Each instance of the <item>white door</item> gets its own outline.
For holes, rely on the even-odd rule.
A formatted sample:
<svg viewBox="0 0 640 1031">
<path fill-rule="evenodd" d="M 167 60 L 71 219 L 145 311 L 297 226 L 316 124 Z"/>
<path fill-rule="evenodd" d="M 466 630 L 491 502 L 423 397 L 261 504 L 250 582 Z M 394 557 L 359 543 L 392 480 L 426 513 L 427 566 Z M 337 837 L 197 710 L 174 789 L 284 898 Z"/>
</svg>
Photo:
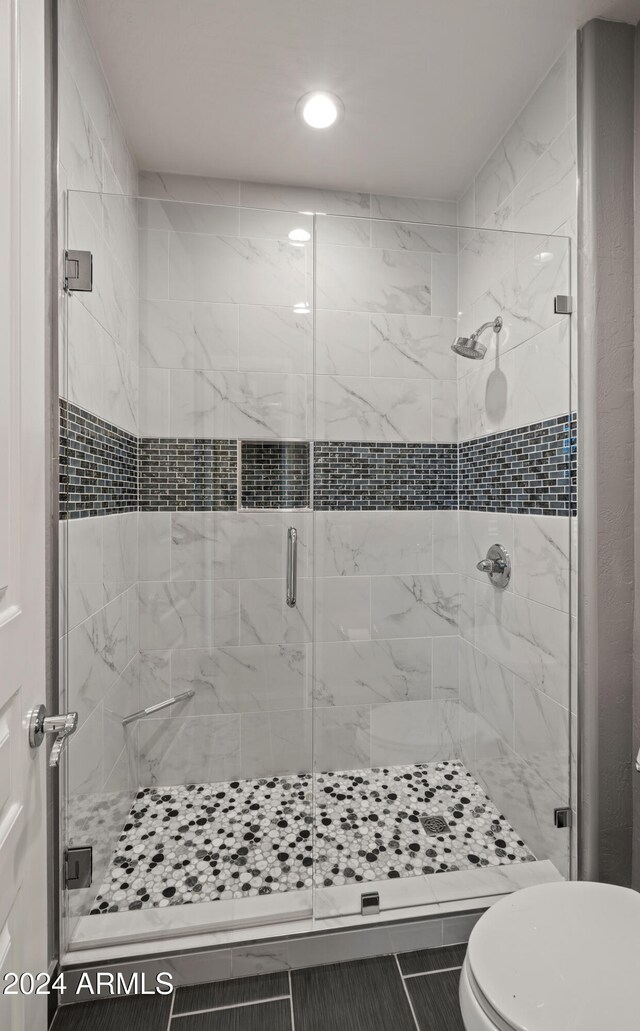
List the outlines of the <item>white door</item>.
<svg viewBox="0 0 640 1031">
<path fill-rule="evenodd" d="M 47 969 L 47 946 L 45 748 L 29 750 L 27 729 L 30 710 L 45 700 L 45 128 L 44 0 L 0 0 L 0 949 L 1 993 L 8 971 L 37 973 Z M 46 1027 L 46 995 L 0 995 L 0 1028 L 4 1031 L 43 1031 Z"/>
</svg>

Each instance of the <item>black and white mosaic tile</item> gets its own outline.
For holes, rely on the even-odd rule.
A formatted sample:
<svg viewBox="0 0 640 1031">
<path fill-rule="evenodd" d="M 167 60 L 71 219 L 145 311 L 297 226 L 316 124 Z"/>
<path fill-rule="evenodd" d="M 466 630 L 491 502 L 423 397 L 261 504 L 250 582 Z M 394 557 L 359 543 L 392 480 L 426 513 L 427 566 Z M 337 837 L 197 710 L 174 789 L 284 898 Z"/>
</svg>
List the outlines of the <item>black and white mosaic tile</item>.
<svg viewBox="0 0 640 1031">
<path fill-rule="evenodd" d="M 530 861 L 535 857 L 460 762 L 439 763 L 318 774 L 314 802 L 311 776 L 280 777 L 264 780 L 143 789 L 137 796 L 91 913 L 95 914 L 268 894 L 312 887 L 314 877 L 317 885 L 330 886 Z M 439 833 L 423 827 L 422 818 L 440 815 L 449 826 Z"/>
</svg>

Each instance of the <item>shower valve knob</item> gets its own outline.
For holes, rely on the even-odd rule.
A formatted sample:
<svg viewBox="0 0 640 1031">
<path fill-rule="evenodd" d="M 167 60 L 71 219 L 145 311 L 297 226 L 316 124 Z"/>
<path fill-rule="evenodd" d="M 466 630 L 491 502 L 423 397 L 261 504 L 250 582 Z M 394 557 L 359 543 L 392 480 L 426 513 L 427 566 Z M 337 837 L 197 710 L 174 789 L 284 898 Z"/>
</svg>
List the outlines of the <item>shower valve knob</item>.
<svg viewBox="0 0 640 1031">
<path fill-rule="evenodd" d="M 511 574 L 511 563 L 509 555 L 503 547 L 499 544 L 494 544 L 489 548 L 486 558 L 479 561 L 476 566 L 479 571 L 485 573 L 494 587 L 501 590 L 506 588 L 510 580 Z"/>
</svg>

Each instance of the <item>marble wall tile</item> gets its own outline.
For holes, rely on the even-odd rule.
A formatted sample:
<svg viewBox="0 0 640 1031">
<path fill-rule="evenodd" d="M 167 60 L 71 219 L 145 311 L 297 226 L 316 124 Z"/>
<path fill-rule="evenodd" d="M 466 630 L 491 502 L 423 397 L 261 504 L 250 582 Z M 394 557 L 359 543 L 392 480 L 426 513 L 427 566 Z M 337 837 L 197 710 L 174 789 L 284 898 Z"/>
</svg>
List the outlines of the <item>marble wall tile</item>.
<svg viewBox="0 0 640 1031">
<path fill-rule="evenodd" d="M 195 689 L 195 697 L 185 704 L 187 714 L 204 714 L 271 711 L 306 708 L 307 701 L 309 649 L 302 645 L 271 645 L 202 649 L 175 650 L 171 657 L 171 686 L 174 693 Z"/>
<path fill-rule="evenodd" d="M 142 650 L 151 650 L 163 648 L 186 648 L 205 647 L 212 643 L 213 625 L 213 600 L 212 583 L 208 581 L 178 581 L 174 582 L 141 582 L 139 586 L 140 612 L 140 641 Z"/>
<path fill-rule="evenodd" d="M 361 641 L 371 639 L 371 614 L 370 583 L 368 577 L 326 577 L 316 581 L 315 615 L 316 641 L 320 642 L 339 641 Z M 394 636 L 381 634 L 377 636 Z"/>
<path fill-rule="evenodd" d="M 319 375 L 368 376 L 370 372 L 369 349 L 369 315 L 365 312 L 334 311 L 326 310 L 316 310 L 315 353 L 315 372 Z"/>
<path fill-rule="evenodd" d="M 139 296 L 143 299 L 167 299 L 169 295 L 169 243 L 170 237 L 169 232 L 140 230 L 138 236 L 139 258 Z"/>
<path fill-rule="evenodd" d="M 316 243 L 349 246 L 360 246 L 367 247 L 371 246 L 372 232 L 372 223 L 370 219 L 361 216 L 353 217 L 324 215 L 316 217 Z"/>
<path fill-rule="evenodd" d="M 164 719 L 146 719 L 139 725 L 139 757 L 141 786 L 166 785 L 192 783 L 210 783 L 238 778 L 241 774 L 240 735 L 240 715 L 235 715 L 216 716 L 182 717 Z"/>
<path fill-rule="evenodd" d="M 284 578 L 264 580 L 245 579 L 239 582 L 240 590 L 240 644 L 289 644 L 310 642 L 312 638 L 312 599 L 313 585 L 311 580 L 297 578 L 297 604 L 292 608 L 286 602 L 286 582 Z"/>
<path fill-rule="evenodd" d="M 432 693 L 434 699 L 458 699 L 460 695 L 459 653 L 462 643 L 459 637 L 450 636 L 432 638 Z"/>
<path fill-rule="evenodd" d="M 103 578 L 105 601 L 111 600 L 128 589 L 138 581 L 138 512 L 131 512 L 110 515 L 103 517 Z"/>
<path fill-rule="evenodd" d="M 514 678 L 511 672 L 486 654 L 478 647 L 474 647 L 467 642 L 461 640 L 459 649 L 460 677 L 460 699 L 468 711 L 480 717 L 484 724 L 488 724 L 509 747 L 513 748 L 514 740 Z M 476 723 L 476 755 L 480 754 L 483 744 L 482 727 Z"/>
<path fill-rule="evenodd" d="M 428 199 L 399 197 L 373 194 L 371 198 L 371 214 L 373 218 L 400 220 L 408 222 L 416 222 L 431 223 L 446 226 L 457 226 L 456 207 L 455 203 L 444 201 Z"/>
<path fill-rule="evenodd" d="M 285 774 L 309 773 L 313 767 L 312 744 L 312 709 L 300 709 L 259 713 L 243 713 L 241 719 L 242 776 L 250 779 L 275 776 Z"/>
<path fill-rule="evenodd" d="M 171 425 L 170 380 L 170 371 L 165 369 L 141 368 L 139 372 L 139 401 L 138 408 L 139 430 L 141 436 L 152 437 L 170 437 Z"/>
<path fill-rule="evenodd" d="M 570 534 L 572 520 L 563 517 L 518 515 L 513 518 L 514 528 L 514 591 L 534 601 L 568 612 L 569 606 Z"/>
<path fill-rule="evenodd" d="M 262 305 L 242 305 L 239 309 L 239 368 L 244 371 L 257 372 L 283 373 L 287 372 L 310 373 L 313 367 L 313 318 L 311 313 L 301 314 L 289 307 L 277 307 Z"/>
<path fill-rule="evenodd" d="M 238 307 L 233 304 L 215 304 L 185 300 L 141 300 L 139 314 L 140 336 L 140 364 L 143 368 L 226 370 L 236 370 L 238 366 Z"/>
<path fill-rule="evenodd" d="M 128 629 L 126 597 L 122 594 L 76 627 L 68 634 L 67 673 L 68 702 L 71 709 L 78 711 L 81 725 L 104 697 L 106 692 L 126 666 L 128 655 L 127 639 Z"/>
<path fill-rule="evenodd" d="M 302 512 L 284 513 L 275 511 L 261 512 L 215 513 L 212 521 L 215 535 L 213 572 L 215 577 L 233 579 L 283 577 L 286 571 L 287 527 L 294 524 L 298 531 L 298 577 L 311 575 L 310 555 L 312 536 L 311 514 Z M 195 530 L 192 548 L 196 549 L 195 562 L 201 561 L 197 552 L 201 547 Z M 186 514 L 181 513 L 174 517 L 174 535 L 178 532 L 177 528 Z M 205 543 L 205 557 L 210 553 Z M 210 568 L 205 564 L 203 570 Z"/>
<path fill-rule="evenodd" d="M 457 208 L 457 224 L 461 227 L 474 227 L 478 224 L 475 213 L 475 178 L 458 203 Z"/>
<path fill-rule="evenodd" d="M 67 301 L 66 362 L 65 373 L 60 393 L 71 401 L 104 418 L 111 414 L 106 411 L 104 402 L 103 351 L 105 344 L 106 331 L 75 296 L 68 296 Z"/>
<path fill-rule="evenodd" d="M 493 288 L 513 271 L 515 250 L 513 234 L 483 230 L 460 230 L 460 246 L 458 270 L 458 310 L 464 314 L 469 313 L 472 304 L 487 291 Z"/>
<path fill-rule="evenodd" d="M 316 436 L 320 439 L 357 440 L 407 440 L 418 441 L 431 439 L 431 395 L 429 381 L 405 379 L 323 376 L 316 378 Z"/>
<path fill-rule="evenodd" d="M 65 170 L 74 189 L 101 191 L 103 181 L 103 150 L 99 136 L 88 111 L 83 104 L 78 87 L 66 58 L 61 57 L 58 75 L 60 116 L 61 122 L 64 126 L 64 132 L 60 133 L 60 152 L 59 159 Z"/>
<path fill-rule="evenodd" d="M 66 565 L 61 557 L 61 575 L 67 589 L 67 607 L 66 624 L 63 628 L 63 632 L 70 630 L 85 619 L 98 611 L 103 605 L 103 576 L 102 539 L 104 516 L 90 519 L 82 519 L 70 520 L 60 525 L 66 537 Z"/>
<path fill-rule="evenodd" d="M 431 305 L 431 314 L 435 316 L 445 316 L 457 319 L 458 311 L 458 255 L 444 254 L 433 254 L 432 259 L 432 277 L 431 288 L 432 292 Z"/>
<path fill-rule="evenodd" d="M 475 616 L 477 641 L 490 656 L 524 680 L 538 688 L 561 705 L 569 706 L 569 617 L 559 618 L 558 611 L 508 592 L 497 592 L 492 586 L 476 583 Z"/>
<path fill-rule="evenodd" d="M 185 512 L 167 513 L 170 524 L 169 536 L 170 556 L 170 575 L 161 579 L 192 580 L 228 579 L 226 572 L 215 570 L 214 561 L 218 515 L 212 512 Z M 166 564 L 166 551 L 163 555 Z"/>
<path fill-rule="evenodd" d="M 170 579 L 171 567 L 171 513 L 165 512 L 139 512 L 137 516 L 138 522 L 138 542 L 139 580 L 145 580 L 158 581 Z"/>
<path fill-rule="evenodd" d="M 431 436 L 432 440 L 438 443 L 452 443 L 458 441 L 458 387 L 455 382 L 447 381 L 433 381 L 432 386 L 432 425 Z"/>
<path fill-rule="evenodd" d="M 515 700 L 515 750 L 537 773 L 558 795 L 567 796 L 569 787 L 569 712 L 540 691 L 523 681 L 516 679 L 514 696 Z"/>
<path fill-rule="evenodd" d="M 431 513 L 433 530 L 433 572 L 437 574 L 456 573 L 460 570 L 459 553 L 459 512 L 455 511 L 436 510 Z M 416 571 L 422 571 L 419 567 L 415 566 Z M 396 572 L 401 570 L 392 570 Z"/>
<path fill-rule="evenodd" d="M 459 580 L 458 575 L 429 576 L 428 575 L 371 577 L 371 604 L 372 638 L 443 636 L 458 634 L 460 605 Z"/>
<path fill-rule="evenodd" d="M 325 245 L 318 245 L 316 249 L 316 295 L 318 308 L 429 315 L 431 310 L 431 254 L 413 251 L 373 249 Z"/>
<path fill-rule="evenodd" d="M 170 298 L 203 301 L 290 306 L 308 300 L 307 263 L 307 250 L 309 245 L 295 246 L 288 240 L 253 239 L 228 236 L 213 236 L 189 233 L 172 233 L 169 238 L 169 294 Z"/>
<path fill-rule="evenodd" d="M 371 706 L 371 762 L 373 766 L 438 761 L 457 758 L 459 746 L 458 702 L 440 699 L 434 700 L 394 703 Z"/>
<path fill-rule="evenodd" d="M 475 182 L 476 217 L 479 225 L 483 225 L 509 195 L 550 146 L 570 119 L 569 94 L 567 86 L 568 55 L 565 51 L 546 76 L 477 176 Z"/>
<path fill-rule="evenodd" d="M 96 795 L 100 792 L 103 782 L 103 757 L 99 743 L 102 739 L 102 726 L 103 712 L 101 704 L 95 708 L 82 726 L 77 729 L 66 745 L 66 760 L 67 768 L 68 812 L 72 812 L 74 802 L 83 797 Z"/>
<path fill-rule="evenodd" d="M 432 540 L 434 520 L 441 513 L 425 511 L 381 511 L 372 512 L 318 511 L 314 513 L 315 529 L 316 571 L 317 577 L 336 576 L 365 576 L 375 574 L 406 573 L 430 573 L 433 567 L 434 549 Z"/>
<path fill-rule="evenodd" d="M 293 186 L 285 186 L 255 182 L 241 182 L 240 187 L 240 202 L 243 207 L 265 208 L 277 210 L 297 211 L 303 213 L 311 211 L 334 215 L 368 216 L 370 212 L 369 194 L 363 193 L 356 193 L 340 191 L 333 191 Z"/>
<path fill-rule="evenodd" d="M 313 713 L 314 768 L 316 772 L 330 771 L 368 767 L 371 763 L 370 735 L 371 721 L 371 709 L 369 705 L 345 706 L 315 707 Z"/>
<path fill-rule="evenodd" d="M 373 220 L 371 224 L 371 243 L 374 248 L 397 249 L 425 251 L 435 254 L 457 255 L 457 229 L 453 227 L 443 227 L 417 222 L 405 222 L 386 220 Z"/>
<path fill-rule="evenodd" d="M 142 170 L 139 174 L 138 183 L 138 196 L 217 205 L 239 205 L 239 183 L 235 180 L 188 175 L 177 173 L 168 173 Z"/>
<path fill-rule="evenodd" d="M 572 120 L 517 186 L 509 198 L 498 210 L 492 222 L 501 228 L 518 232 L 555 233 L 566 220 L 569 213 L 575 208 L 576 200 L 577 165 L 576 150 L 576 124 Z"/>
<path fill-rule="evenodd" d="M 136 207 L 138 224 L 141 229 L 228 236 L 239 236 L 239 212 L 236 207 L 155 199 L 138 199 Z"/>
<path fill-rule="evenodd" d="M 170 374 L 170 428 L 172 436 L 201 437 L 199 436 L 255 438 L 305 437 L 307 426 L 306 380 L 303 375 L 264 373 L 233 373 L 172 370 Z"/>
<path fill-rule="evenodd" d="M 131 745 L 131 737 L 122 723 L 123 718 L 140 709 L 139 672 L 137 656 L 125 668 L 122 674 L 114 683 L 105 696 L 103 706 L 103 728 L 102 747 L 105 778 L 108 778 L 124 749 L 127 749 L 128 760 L 127 767 L 122 766 L 120 773 L 126 772 L 128 785 L 128 766 L 137 779 L 137 758 Z"/>
<path fill-rule="evenodd" d="M 457 335 L 455 318 L 415 315 L 397 315 L 375 314 L 371 316 L 371 375 L 378 377 L 395 377 L 424 378 L 438 380 L 456 380 L 456 357 L 451 350 L 451 344 Z M 325 317 L 330 313 L 317 313 Z"/>
<path fill-rule="evenodd" d="M 157 651 L 141 651 L 139 658 L 139 682 L 140 708 L 145 708 L 171 697 L 171 650 L 159 650 Z M 164 711 L 164 716 L 169 716 L 169 711 Z"/>
<path fill-rule="evenodd" d="M 409 701 L 429 698 L 431 694 L 432 660 L 432 640 L 427 638 L 329 643 L 317 644 L 316 649 L 314 692 L 314 704 L 322 707 L 333 705 L 337 706 Z"/>
<path fill-rule="evenodd" d="M 102 196 L 102 225 L 105 242 L 114 262 L 119 265 L 137 300 L 138 282 L 137 221 L 136 216 L 136 200 L 128 196 L 124 196 L 118 192 L 105 192 Z"/>
</svg>

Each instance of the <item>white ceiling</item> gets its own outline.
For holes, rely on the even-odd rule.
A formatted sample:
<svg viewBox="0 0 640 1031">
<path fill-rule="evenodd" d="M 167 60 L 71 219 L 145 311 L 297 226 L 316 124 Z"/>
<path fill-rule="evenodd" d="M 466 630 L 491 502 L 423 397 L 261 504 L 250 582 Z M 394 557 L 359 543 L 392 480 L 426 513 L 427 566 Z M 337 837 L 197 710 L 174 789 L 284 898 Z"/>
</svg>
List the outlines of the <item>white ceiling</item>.
<svg viewBox="0 0 640 1031">
<path fill-rule="evenodd" d="M 401 195 L 457 199 L 578 26 L 596 15 L 634 22 L 640 20 L 640 0 L 106 0 L 81 0 L 132 148 L 140 168 Z M 316 132 L 301 125 L 293 112 L 298 97 L 315 88 L 336 92 L 345 103 L 345 118 L 331 130 Z"/>
</svg>

